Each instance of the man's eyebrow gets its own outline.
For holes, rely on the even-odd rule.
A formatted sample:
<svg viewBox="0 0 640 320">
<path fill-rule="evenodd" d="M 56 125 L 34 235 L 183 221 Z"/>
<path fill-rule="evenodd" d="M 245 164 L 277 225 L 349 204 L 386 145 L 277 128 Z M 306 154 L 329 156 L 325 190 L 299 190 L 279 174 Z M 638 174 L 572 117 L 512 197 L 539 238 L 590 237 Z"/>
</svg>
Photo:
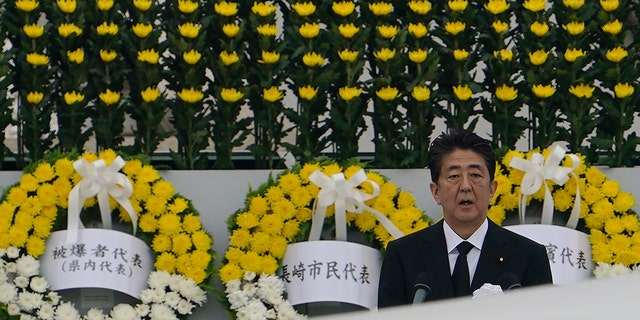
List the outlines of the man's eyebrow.
<svg viewBox="0 0 640 320">
<path fill-rule="evenodd" d="M 447 165 L 446 170 L 449 171 L 459 169 L 463 168 L 462 167 L 462 166 L 457 164 L 453 164 L 448 166 Z M 469 168 L 481 170 L 483 169 L 483 165 L 481 164 L 472 164 L 468 165 L 468 169 Z"/>
</svg>

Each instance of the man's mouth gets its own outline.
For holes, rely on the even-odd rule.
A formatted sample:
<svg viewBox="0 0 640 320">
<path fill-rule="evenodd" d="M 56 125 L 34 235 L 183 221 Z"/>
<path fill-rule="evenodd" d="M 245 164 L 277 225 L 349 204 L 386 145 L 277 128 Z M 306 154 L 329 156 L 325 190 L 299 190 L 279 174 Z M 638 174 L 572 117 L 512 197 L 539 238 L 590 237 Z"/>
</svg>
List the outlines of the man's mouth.
<svg viewBox="0 0 640 320">
<path fill-rule="evenodd" d="M 469 200 L 463 200 L 458 203 L 461 205 L 469 205 L 473 204 L 473 201 Z"/>
</svg>

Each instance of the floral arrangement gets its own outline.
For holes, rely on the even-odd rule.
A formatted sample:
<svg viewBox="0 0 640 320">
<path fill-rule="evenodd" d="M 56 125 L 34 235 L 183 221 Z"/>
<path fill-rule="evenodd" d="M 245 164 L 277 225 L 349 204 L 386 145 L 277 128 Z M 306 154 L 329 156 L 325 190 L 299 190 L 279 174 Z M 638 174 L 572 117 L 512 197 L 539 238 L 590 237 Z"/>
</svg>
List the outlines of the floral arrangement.
<svg viewBox="0 0 640 320">
<path fill-rule="evenodd" d="M 346 220 L 349 230 L 362 233 L 364 240 L 371 246 L 384 251 L 387 245 L 393 238 L 389 232 L 371 211 L 377 211 L 381 213 L 403 233 L 408 234 L 427 227 L 430 222 L 429 218 L 414 205 L 415 199 L 412 194 L 399 188 L 385 177 L 375 172 L 365 170 L 361 163 L 351 160 L 341 164 L 328 160 L 311 162 L 303 165 L 297 164 L 293 168 L 282 171 L 274 180 L 272 177 L 258 188 L 249 192 L 245 207 L 238 210 L 228 220 L 230 235 L 229 246 L 219 270 L 220 279 L 227 287 L 222 300 L 231 316 L 238 319 L 249 319 L 242 316 L 244 308 L 257 308 L 272 316 L 275 311 L 279 319 L 283 312 L 289 312 L 288 302 L 271 297 L 270 300 L 258 299 L 251 289 L 263 281 L 270 283 L 269 291 L 283 297 L 285 293 L 270 276 L 276 274 L 289 243 L 306 241 L 312 232 L 313 210 L 322 189 L 310 180 L 312 175 L 319 173 L 329 176 L 342 173 L 347 181 L 355 175 L 365 172 L 368 180 L 355 187 L 366 194 L 374 194 L 375 184 L 379 187 L 379 194 L 364 203 L 373 210 L 364 210 L 360 213 L 346 211 Z M 327 207 L 326 216 L 332 219 L 324 219 L 323 235 L 327 235 L 326 230 L 331 230 L 336 213 L 334 204 Z M 249 304 L 256 304 L 258 300 L 262 301 L 263 306 L 249 307 Z M 243 298 L 246 294 L 250 301 Z M 334 233 L 339 234 L 338 227 Z"/>
<path fill-rule="evenodd" d="M 45 241 L 53 231 L 64 229 L 67 219 L 68 199 L 72 188 L 82 180 L 82 176 L 74 169 L 74 160 L 103 161 L 108 166 L 121 157 L 112 150 L 106 150 L 98 154 L 86 153 L 80 156 L 63 153 L 50 154 L 46 159 L 27 167 L 18 183 L 6 190 L 0 206 L 0 317 L 4 319 L 89 319 L 93 320 L 110 319 L 181 319 L 192 313 L 193 308 L 202 305 L 206 300 L 207 283 L 214 271 L 213 262 L 215 253 L 212 249 L 213 239 L 202 227 L 199 215 L 188 199 L 174 193 L 174 189 L 170 182 L 163 180 L 155 169 L 140 159 L 130 158 L 120 170 L 131 182 L 133 192 L 129 200 L 137 217 L 138 227 L 137 236 L 151 247 L 156 259 L 154 267 L 147 282 L 149 286 L 141 292 L 140 303 L 135 305 L 119 304 L 105 314 L 102 310 L 94 308 L 82 317 L 72 303 L 63 301 L 57 293 L 50 290 L 47 280 L 40 276 L 40 264 L 38 258 L 46 251 Z M 84 223 L 100 216 L 98 200 L 94 197 L 86 200 L 82 211 Z M 131 218 L 123 207 L 115 201 L 110 201 L 111 214 L 125 224 L 131 222 Z"/>
<path fill-rule="evenodd" d="M 539 189 L 526 198 L 527 207 L 542 206 L 545 198 L 545 190 L 549 190 L 553 200 L 554 217 L 559 217 L 566 222 L 570 219 L 571 212 L 579 205 L 577 229 L 588 233 L 592 248 L 592 257 L 596 266 L 593 274 L 599 277 L 611 273 L 619 274 L 618 268 L 635 269 L 640 263 L 640 225 L 637 214 L 631 208 L 636 204 L 632 194 L 621 190 L 619 183 L 609 178 L 599 169 L 586 163 L 584 155 L 576 154 L 572 157 L 562 157 L 560 165 L 564 168 L 575 168 L 566 182 L 561 184 L 550 181 L 543 183 Z M 542 150 L 536 149 L 526 152 L 511 150 L 497 163 L 495 179 L 499 182 L 489 213 L 489 218 L 501 225 L 506 218 L 517 216 L 519 199 L 525 172 L 511 166 L 513 157 L 530 161 L 541 154 L 547 164 L 553 151 L 552 147 Z M 576 166 L 575 160 L 581 162 Z M 612 264 L 619 267 L 612 268 Z"/>
</svg>

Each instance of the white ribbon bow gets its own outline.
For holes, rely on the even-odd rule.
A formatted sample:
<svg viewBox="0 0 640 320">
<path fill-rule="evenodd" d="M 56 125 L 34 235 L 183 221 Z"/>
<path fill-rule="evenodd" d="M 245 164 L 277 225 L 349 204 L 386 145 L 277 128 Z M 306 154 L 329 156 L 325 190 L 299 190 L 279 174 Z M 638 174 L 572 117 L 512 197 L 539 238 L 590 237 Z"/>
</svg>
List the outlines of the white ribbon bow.
<svg viewBox="0 0 640 320">
<path fill-rule="evenodd" d="M 573 171 L 580 166 L 580 161 L 579 157 L 573 154 L 565 154 L 566 150 L 555 144 L 545 162 L 543 154 L 537 153 L 532 154 L 530 161 L 516 157 L 512 158 L 509 164 L 512 167 L 525 172 L 522 180 L 519 198 L 519 210 L 521 223 L 524 223 L 527 197 L 535 193 L 544 185 L 545 191 L 541 220 L 541 224 L 552 224 L 554 208 L 554 201 L 547 180 L 551 180 L 557 184 L 562 185 L 567 182 L 571 174 L 577 181 L 577 177 Z M 575 199 L 571 214 L 565 226 L 576 229 L 580 214 L 580 191 L 577 187 Z M 560 163 L 565 157 L 569 157 L 572 162 L 572 167 L 561 166 Z"/>
<path fill-rule="evenodd" d="M 379 186 L 374 182 L 368 179 L 365 170 L 361 169 L 349 179 L 347 181 L 343 173 L 334 174 L 330 177 L 317 170 L 310 175 L 309 180 L 321 188 L 314 205 L 311 230 L 310 229 L 309 241 L 315 241 L 320 239 L 323 224 L 327 209 L 330 205 L 335 204 L 335 214 L 336 240 L 343 241 L 347 241 L 347 233 L 346 212 L 350 212 L 358 214 L 362 213 L 365 209 L 373 214 L 377 219 L 386 229 L 392 237 L 397 238 L 401 237 L 405 234 L 397 228 L 385 215 L 370 207 L 364 203 L 368 200 L 374 198 L 379 194 L 380 190 Z M 373 187 L 373 193 L 369 194 L 362 191 L 357 188 L 362 182 L 369 182 Z"/>
<path fill-rule="evenodd" d="M 90 163 L 84 158 L 74 161 L 73 165 L 76 171 L 82 176 L 82 180 L 70 191 L 68 203 L 67 243 L 74 243 L 77 241 L 78 229 L 83 227 L 80 218 L 80 214 L 86 199 L 97 196 L 103 227 L 112 229 L 111 212 L 109 201 L 109 195 L 113 198 L 126 210 L 130 217 L 133 225 L 133 234 L 136 234 L 137 224 L 137 217 L 129 198 L 133 192 L 133 188 L 129 179 L 119 171 L 125 164 L 124 160 L 118 155 L 108 167 L 103 159 L 97 160 Z"/>
</svg>

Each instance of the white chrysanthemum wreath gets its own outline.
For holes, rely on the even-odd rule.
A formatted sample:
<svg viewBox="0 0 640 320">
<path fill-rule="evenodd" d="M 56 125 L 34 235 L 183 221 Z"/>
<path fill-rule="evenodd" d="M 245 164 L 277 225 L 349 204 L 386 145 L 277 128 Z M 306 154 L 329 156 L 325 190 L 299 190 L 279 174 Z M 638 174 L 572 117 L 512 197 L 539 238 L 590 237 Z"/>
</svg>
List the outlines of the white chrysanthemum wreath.
<svg viewBox="0 0 640 320">
<path fill-rule="evenodd" d="M 162 179 L 155 169 L 140 159 L 129 158 L 126 162 L 111 149 L 98 154 L 86 153 L 79 157 L 71 154 L 51 154 L 47 159 L 34 164 L 26 169 L 19 182 L 7 189 L 0 204 L 0 319 L 72 320 L 141 319 L 183 319 L 206 301 L 207 283 L 214 271 L 213 263 L 215 254 L 212 248 L 213 238 L 203 229 L 198 213 L 188 199 L 174 193 L 172 184 Z M 116 201 L 109 201 L 112 215 L 124 223 L 132 223 L 130 209 L 134 212 L 138 227 L 136 235 L 151 247 L 155 257 L 155 270 L 151 272 L 147 281 L 148 287 L 141 292 L 139 304 L 117 304 L 108 313 L 94 307 L 82 316 L 71 302 L 63 301 L 59 294 L 51 290 L 47 281 L 40 273 L 40 263 L 38 259 L 46 250 L 45 242 L 51 232 L 66 228 L 69 193 L 84 178 L 74 168 L 75 160 L 87 163 L 99 163 L 107 168 L 115 162 L 122 164 L 121 168 L 111 168 L 127 177 L 131 184 L 130 207 L 126 210 Z M 100 217 L 98 200 L 94 197 L 85 200 L 82 210 L 85 224 L 92 217 Z"/>
<path fill-rule="evenodd" d="M 365 170 L 363 164 L 356 160 L 340 163 L 327 160 L 298 165 L 280 173 L 275 179 L 271 178 L 256 190 L 248 192 L 246 206 L 232 215 L 228 221 L 230 233 L 229 246 L 219 272 L 222 282 L 226 285 L 223 298 L 226 303 L 225 307 L 231 317 L 237 319 L 305 319 L 305 315 L 298 314 L 287 299 L 283 281 L 275 274 L 280 265 L 288 244 L 307 240 L 311 238 L 319 239 L 319 231 L 330 229 L 334 226 L 336 239 L 341 240 L 345 237 L 347 228 L 362 233 L 370 246 L 383 251 L 394 236 L 412 233 L 428 226 L 431 222 L 424 212 L 415 206 L 415 199 L 411 193 L 401 189 L 376 172 Z M 351 212 L 348 208 L 339 216 L 336 204 L 325 200 L 336 197 L 342 192 L 352 200 L 358 198 L 364 202 L 359 205 L 363 212 Z M 349 187 L 337 192 L 330 188 L 332 178 L 339 180 Z M 342 217 L 346 225 L 342 229 L 336 224 Z M 342 184 L 334 181 L 336 186 Z"/>
</svg>

